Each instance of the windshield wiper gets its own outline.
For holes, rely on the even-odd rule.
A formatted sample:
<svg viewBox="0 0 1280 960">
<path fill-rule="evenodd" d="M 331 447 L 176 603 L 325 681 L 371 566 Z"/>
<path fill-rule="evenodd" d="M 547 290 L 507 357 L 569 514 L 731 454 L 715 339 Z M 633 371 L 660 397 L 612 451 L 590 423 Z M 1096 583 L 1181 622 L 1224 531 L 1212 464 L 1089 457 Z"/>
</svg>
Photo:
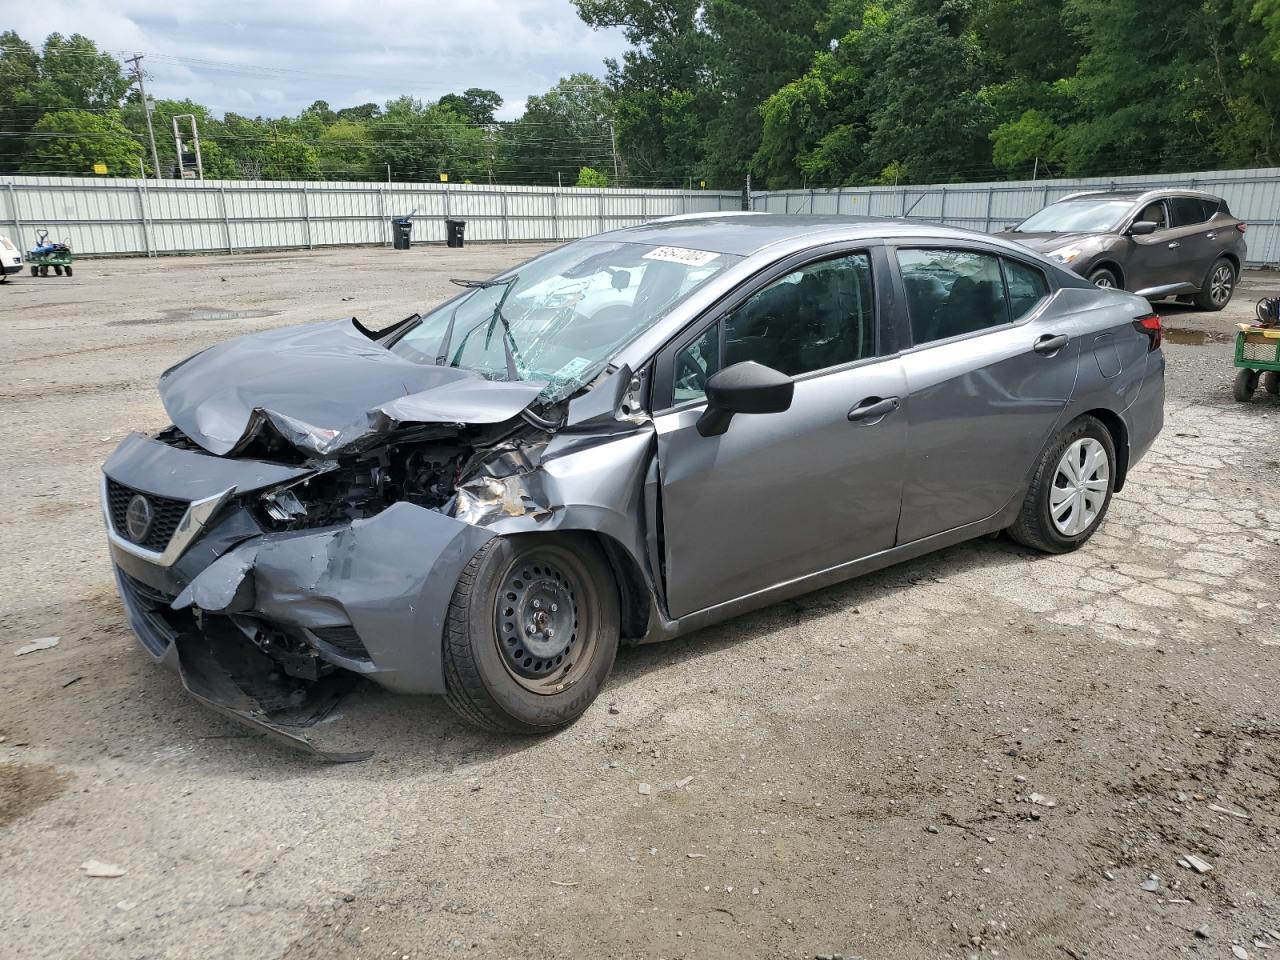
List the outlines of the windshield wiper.
<svg viewBox="0 0 1280 960">
<path fill-rule="evenodd" d="M 513 275 L 509 278 L 498 280 L 472 280 L 460 278 L 451 278 L 450 283 L 469 289 L 487 289 L 495 286 L 506 285 L 507 289 L 499 302 L 499 309 L 509 293 L 514 283 L 518 279 L 518 275 Z M 452 310 L 441 342 L 437 350 L 435 365 L 446 365 L 448 361 L 448 354 L 454 330 L 457 311 L 468 298 L 463 298 Z M 478 324 L 464 335 L 463 344 L 473 330 L 482 324 Z"/>
<path fill-rule="evenodd" d="M 487 323 L 488 327 L 485 344 L 486 350 L 490 344 L 493 331 L 500 319 L 505 330 L 502 339 L 508 380 L 517 381 L 522 379 L 519 374 L 520 360 L 509 322 L 503 312 L 503 307 L 518 278 L 517 274 L 503 280 L 480 282 L 486 287 L 505 285 L 505 289 L 488 318 L 474 325 L 464 334 L 455 357 L 460 354 L 471 334 Z M 446 361 L 454 327 L 457 306 L 450 317 L 437 357 L 437 365 L 441 365 Z"/>
</svg>

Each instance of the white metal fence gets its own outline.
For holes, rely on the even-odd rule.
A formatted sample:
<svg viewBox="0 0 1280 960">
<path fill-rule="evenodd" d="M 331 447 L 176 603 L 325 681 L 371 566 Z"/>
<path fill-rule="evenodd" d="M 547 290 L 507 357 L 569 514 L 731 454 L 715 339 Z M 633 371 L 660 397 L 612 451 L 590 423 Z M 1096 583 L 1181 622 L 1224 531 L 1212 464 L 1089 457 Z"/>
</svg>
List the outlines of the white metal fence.
<svg viewBox="0 0 1280 960">
<path fill-rule="evenodd" d="M 48 229 L 50 239 L 67 239 L 78 254 L 154 254 L 239 251 L 391 243 L 390 219 L 415 209 L 413 242 L 443 242 L 447 217 L 466 221 L 466 240 L 510 242 L 563 240 L 684 213 L 741 209 L 741 193 L 694 190 L 600 189 L 448 184 L 341 182 L 196 181 L 11 176 L 0 178 L 0 230 L 8 233 L 20 247 L 30 248 L 36 230 Z"/>
<path fill-rule="evenodd" d="M 344 182 L 193 181 L 0 176 L 0 227 L 23 247 L 29 246 L 37 229 L 47 229 L 52 239 L 68 239 L 81 254 L 152 254 L 238 251 L 391 243 L 390 218 L 416 210 L 413 242 L 443 242 L 445 218 L 465 219 L 467 241 L 559 241 L 678 214 L 741 209 L 741 194 L 729 191 L 565 188 L 487 185 Z M 752 193 L 750 209 L 773 212 L 906 217 L 990 232 L 1002 229 L 1069 193 L 1094 188 L 1188 187 L 1224 196 L 1234 214 L 1247 221 L 1250 265 L 1280 264 L 1280 168 L 1117 178 L 814 189 Z"/>
<path fill-rule="evenodd" d="M 1017 223 L 1054 200 L 1086 189 L 1187 188 L 1206 191 L 1225 198 L 1233 214 L 1248 222 L 1248 262 L 1253 265 L 1275 265 L 1280 257 L 1280 168 L 1109 178 L 910 186 L 854 187 L 763 192 L 751 194 L 750 209 L 778 213 L 855 215 L 919 219 L 991 233 Z"/>
</svg>

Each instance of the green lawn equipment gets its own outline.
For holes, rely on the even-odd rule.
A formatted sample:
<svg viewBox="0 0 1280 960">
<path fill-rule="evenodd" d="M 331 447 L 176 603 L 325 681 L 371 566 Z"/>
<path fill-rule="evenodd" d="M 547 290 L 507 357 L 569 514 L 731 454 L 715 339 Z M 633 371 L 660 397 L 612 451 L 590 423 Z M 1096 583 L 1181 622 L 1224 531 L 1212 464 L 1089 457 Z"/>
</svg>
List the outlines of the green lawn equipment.
<svg viewBox="0 0 1280 960">
<path fill-rule="evenodd" d="M 1259 385 L 1269 394 L 1280 394 L 1280 298 L 1264 298 L 1257 303 L 1258 324 L 1237 324 L 1238 330 L 1236 337 L 1234 364 L 1239 369 L 1233 385 L 1233 396 L 1237 401 L 1248 402 Z"/>
<path fill-rule="evenodd" d="M 48 276 L 50 268 L 59 276 L 72 276 L 72 263 L 74 258 L 71 249 L 69 239 L 61 243 L 48 241 L 48 230 L 37 231 L 37 244 L 27 255 L 31 276 Z"/>
</svg>

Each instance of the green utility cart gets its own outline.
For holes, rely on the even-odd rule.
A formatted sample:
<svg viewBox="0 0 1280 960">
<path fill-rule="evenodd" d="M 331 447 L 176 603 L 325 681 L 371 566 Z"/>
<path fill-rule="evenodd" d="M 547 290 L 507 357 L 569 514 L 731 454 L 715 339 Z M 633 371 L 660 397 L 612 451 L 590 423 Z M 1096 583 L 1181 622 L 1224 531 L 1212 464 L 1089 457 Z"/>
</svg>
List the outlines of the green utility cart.
<svg viewBox="0 0 1280 960">
<path fill-rule="evenodd" d="M 1240 402 L 1249 402 L 1259 385 L 1269 394 L 1280 394 L 1280 327 L 1271 328 L 1242 323 L 1237 325 L 1234 363 L 1238 370 L 1233 386 L 1233 397 Z"/>
<path fill-rule="evenodd" d="M 72 276 L 73 271 L 72 264 L 74 258 L 69 240 L 62 242 L 48 242 L 48 230 L 37 231 L 37 244 L 27 255 L 31 276 L 47 277 L 51 267 L 57 276 Z"/>
</svg>

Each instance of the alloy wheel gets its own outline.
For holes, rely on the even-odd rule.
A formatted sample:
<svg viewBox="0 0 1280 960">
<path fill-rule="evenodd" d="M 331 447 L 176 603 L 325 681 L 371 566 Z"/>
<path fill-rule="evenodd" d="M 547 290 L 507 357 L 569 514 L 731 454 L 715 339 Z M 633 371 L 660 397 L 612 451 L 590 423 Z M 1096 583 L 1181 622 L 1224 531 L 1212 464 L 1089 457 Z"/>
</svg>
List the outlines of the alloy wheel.
<svg viewBox="0 0 1280 960">
<path fill-rule="evenodd" d="M 1211 276 L 1209 294 L 1211 300 L 1215 306 L 1223 306 L 1230 300 L 1233 288 L 1234 278 L 1234 272 L 1228 264 L 1223 263 L 1216 267 Z"/>
<path fill-rule="evenodd" d="M 1107 289 L 1115 289 L 1115 284 L 1111 276 L 1107 274 L 1101 274 L 1094 281 L 1094 285 L 1100 288 Z"/>
<path fill-rule="evenodd" d="M 1049 492 L 1049 507 L 1050 517 L 1057 531 L 1064 536 L 1075 537 L 1087 532 L 1097 520 L 1106 502 L 1110 472 L 1110 463 L 1105 447 L 1093 437 L 1084 437 L 1071 444 L 1064 453 L 1056 468 L 1053 483 Z"/>
</svg>

